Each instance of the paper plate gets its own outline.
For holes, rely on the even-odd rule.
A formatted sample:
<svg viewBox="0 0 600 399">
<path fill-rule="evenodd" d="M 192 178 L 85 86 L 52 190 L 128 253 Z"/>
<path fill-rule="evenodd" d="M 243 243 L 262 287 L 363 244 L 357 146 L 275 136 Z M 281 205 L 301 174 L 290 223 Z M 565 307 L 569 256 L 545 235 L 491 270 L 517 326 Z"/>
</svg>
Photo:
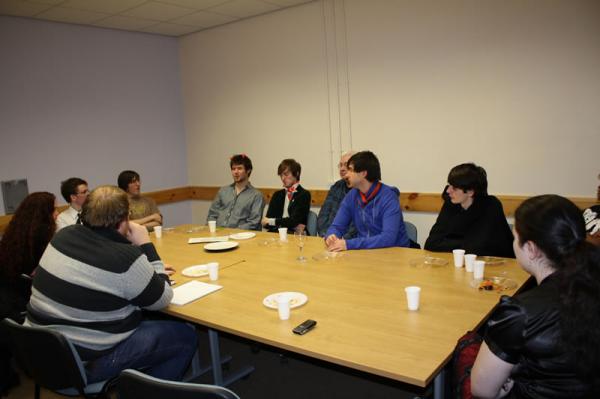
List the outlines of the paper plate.
<svg viewBox="0 0 600 399">
<path fill-rule="evenodd" d="M 182 270 L 181 274 L 188 277 L 199 277 L 203 276 L 208 275 L 207 265 L 201 264 L 202 265 L 198 265 L 190 266 Z"/>
<path fill-rule="evenodd" d="M 346 256 L 346 252 L 338 252 L 322 251 L 312 256 L 312 259 L 318 261 L 326 261 L 338 259 L 343 257 Z"/>
<path fill-rule="evenodd" d="M 449 263 L 447 259 L 430 256 L 423 257 L 417 258 L 409 260 L 409 265 L 413 267 L 421 268 L 428 267 L 438 267 L 445 266 Z"/>
<path fill-rule="evenodd" d="M 236 247 L 239 246 L 239 243 L 235 241 L 226 241 L 222 242 L 216 242 L 204 245 L 204 249 L 208 251 L 222 251 L 231 249 Z"/>
<path fill-rule="evenodd" d="M 470 284 L 471 287 L 479 289 L 481 291 L 493 291 L 500 292 L 515 289 L 517 285 L 516 281 L 509 278 L 496 276 L 483 277 L 485 278 L 482 280 L 472 280 Z"/>
<path fill-rule="evenodd" d="M 297 292 L 280 292 L 269 295 L 263 299 L 263 305 L 269 308 L 273 309 L 277 309 L 278 307 L 276 299 L 279 296 L 286 295 L 291 298 L 290 303 L 290 308 L 295 308 L 303 305 L 307 302 L 308 298 L 305 294 Z"/>
<path fill-rule="evenodd" d="M 256 236 L 256 233 L 252 232 L 242 232 L 234 234 L 233 234 L 229 236 L 231 239 L 240 240 L 244 240 L 252 238 Z"/>
</svg>

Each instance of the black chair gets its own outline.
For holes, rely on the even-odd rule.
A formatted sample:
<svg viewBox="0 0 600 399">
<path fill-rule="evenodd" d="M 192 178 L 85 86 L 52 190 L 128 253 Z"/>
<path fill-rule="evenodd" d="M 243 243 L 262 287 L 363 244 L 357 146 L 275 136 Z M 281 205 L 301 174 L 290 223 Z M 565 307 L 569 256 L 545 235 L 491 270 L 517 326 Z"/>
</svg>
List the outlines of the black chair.
<svg viewBox="0 0 600 399">
<path fill-rule="evenodd" d="M 94 397 L 102 392 L 105 381 L 88 385 L 84 368 L 78 354 L 71 343 L 59 332 L 46 328 L 24 326 L 6 318 L 0 322 L 1 329 L 8 339 L 18 364 L 25 373 L 35 381 L 35 399 L 40 399 L 40 386 L 49 389 L 63 395 L 72 396 Z"/>
<path fill-rule="evenodd" d="M 106 390 L 108 398 L 129 399 L 162 399 L 166 398 L 189 399 L 240 399 L 238 395 L 226 388 L 214 385 L 195 384 L 191 383 L 168 381 L 152 377 L 135 370 L 129 369 L 123 371 L 116 379 L 110 382 Z"/>
</svg>

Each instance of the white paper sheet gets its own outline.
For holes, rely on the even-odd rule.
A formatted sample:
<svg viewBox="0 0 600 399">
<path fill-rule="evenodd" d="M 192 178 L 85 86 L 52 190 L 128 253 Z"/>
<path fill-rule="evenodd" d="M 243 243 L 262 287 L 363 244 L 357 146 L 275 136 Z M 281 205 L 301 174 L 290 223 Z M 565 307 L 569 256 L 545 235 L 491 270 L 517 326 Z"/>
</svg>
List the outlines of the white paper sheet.
<svg viewBox="0 0 600 399">
<path fill-rule="evenodd" d="M 222 286 L 214 284 L 211 284 L 193 280 L 173 289 L 174 295 L 171 301 L 171 304 L 178 305 L 184 305 L 202 297 L 209 294 L 222 288 Z"/>
</svg>

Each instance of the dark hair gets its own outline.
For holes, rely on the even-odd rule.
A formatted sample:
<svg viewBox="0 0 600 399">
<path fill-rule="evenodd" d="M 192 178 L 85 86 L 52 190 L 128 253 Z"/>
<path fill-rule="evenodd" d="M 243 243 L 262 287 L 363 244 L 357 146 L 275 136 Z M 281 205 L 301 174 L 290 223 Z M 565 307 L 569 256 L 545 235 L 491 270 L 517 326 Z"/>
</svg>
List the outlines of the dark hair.
<svg viewBox="0 0 600 399">
<path fill-rule="evenodd" d="M 447 181 L 451 185 L 455 188 L 458 188 L 464 191 L 473 190 L 474 192 L 474 197 L 484 196 L 487 195 L 487 174 L 484 168 L 473 163 L 465 163 L 455 166 L 450 170 Z"/>
<path fill-rule="evenodd" d="M 348 166 L 352 166 L 353 170 L 356 172 L 368 171 L 366 178 L 370 183 L 381 180 L 381 173 L 380 164 L 375 154 L 370 151 L 361 151 L 353 155 L 348 161 Z"/>
<path fill-rule="evenodd" d="M 122 221 L 127 220 L 129 213 L 129 199 L 127 193 L 123 190 L 114 186 L 106 185 L 96 188 L 91 192 L 82 206 L 81 217 L 82 224 L 89 227 L 95 227 L 117 229 Z"/>
<path fill-rule="evenodd" d="M 279 175 L 283 174 L 286 170 L 289 170 L 294 177 L 298 180 L 300 180 L 301 170 L 301 166 L 298 162 L 293 159 L 285 159 L 279 164 L 277 172 L 278 176 Z"/>
<path fill-rule="evenodd" d="M 127 192 L 128 186 L 131 183 L 135 181 L 139 181 L 140 180 L 140 176 L 137 172 L 130 170 L 125 170 L 120 173 L 118 177 L 118 187 Z"/>
<path fill-rule="evenodd" d="M 86 181 L 80 178 L 75 177 L 71 177 L 61 183 L 61 193 L 66 202 L 70 204 L 71 200 L 70 195 L 77 195 L 78 193 L 77 189 L 79 185 L 87 185 Z"/>
<path fill-rule="evenodd" d="M 561 295 L 560 310 L 561 342 L 565 350 L 576 359 L 578 376 L 592 385 L 594 392 L 600 392 L 600 376 L 596 371 L 600 363 L 600 348 L 597 344 L 600 337 L 600 260 L 600 250 L 586 241 L 585 224 L 578 207 L 568 199 L 557 195 L 543 195 L 530 198 L 522 203 L 515 212 L 515 228 L 519 236 L 519 246 L 530 240 L 540 249 L 551 263 L 560 277 L 561 285 L 560 289 Z"/>
<path fill-rule="evenodd" d="M 235 165 L 242 165 L 248 174 L 249 177 L 251 173 L 253 168 L 252 162 L 249 157 L 245 154 L 235 154 L 237 155 L 233 155 L 230 159 L 230 168 L 231 168 Z"/>
<path fill-rule="evenodd" d="M 55 232 L 56 226 L 53 215 L 55 208 L 55 195 L 48 192 L 37 192 L 29 195 L 22 201 L 12 218 L 0 242 L 0 275 L 10 279 L 16 279 L 21 274 L 30 275 L 37 266 L 42 255 Z"/>
</svg>

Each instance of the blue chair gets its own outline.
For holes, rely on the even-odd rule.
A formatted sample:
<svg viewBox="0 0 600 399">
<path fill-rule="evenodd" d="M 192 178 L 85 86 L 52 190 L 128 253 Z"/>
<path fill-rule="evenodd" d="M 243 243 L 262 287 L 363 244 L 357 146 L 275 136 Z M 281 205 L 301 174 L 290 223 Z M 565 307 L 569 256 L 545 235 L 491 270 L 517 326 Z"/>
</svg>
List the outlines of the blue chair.
<svg viewBox="0 0 600 399">
<path fill-rule="evenodd" d="M 40 386 L 64 395 L 71 396 L 81 396 L 87 398 L 94 397 L 102 392 L 106 381 L 88 384 L 83 364 L 73 345 L 60 333 L 48 328 L 33 327 L 21 325 L 10 319 L 4 318 L 0 324 L 1 329 L 6 334 L 18 364 L 25 373 L 33 379 L 35 384 L 34 391 L 35 399 L 40 399 Z"/>
<path fill-rule="evenodd" d="M 317 215 L 314 211 L 310 210 L 308 214 L 307 221 L 306 229 L 309 236 L 318 236 L 317 229 Z"/>
<path fill-rule="evenodd" d="M 166 398 L 189 399 L 240 399 L 238 395 L 226 388 L 215 385 L 210 385 L 168 381 L 152 377 L 135 370 L 129 369 L 123 371 L 116 379 L 110 382 L 106 390 L 108 398 L 115 397 L 119 399 L 162 399 Z"/>
<path fill-rule="evenodd" d="M 415 225 L 410 222 L 406 221 L 404 221 L 406 234 L 407 234 L 408 238 L 415 243 L 417 243 L 417 229 Z"/>
</svg>

